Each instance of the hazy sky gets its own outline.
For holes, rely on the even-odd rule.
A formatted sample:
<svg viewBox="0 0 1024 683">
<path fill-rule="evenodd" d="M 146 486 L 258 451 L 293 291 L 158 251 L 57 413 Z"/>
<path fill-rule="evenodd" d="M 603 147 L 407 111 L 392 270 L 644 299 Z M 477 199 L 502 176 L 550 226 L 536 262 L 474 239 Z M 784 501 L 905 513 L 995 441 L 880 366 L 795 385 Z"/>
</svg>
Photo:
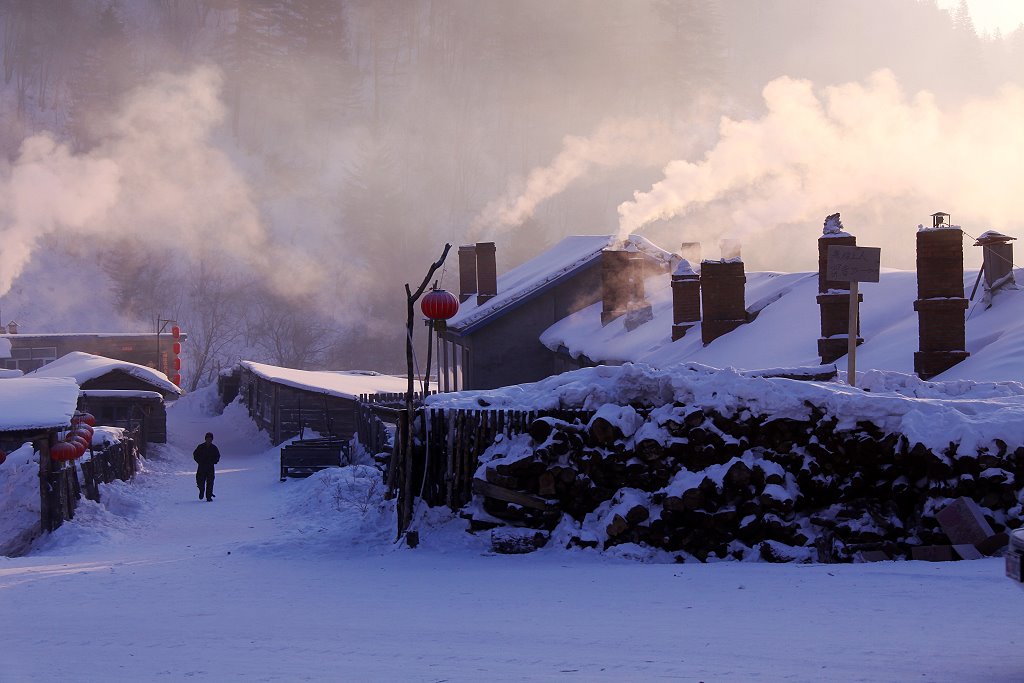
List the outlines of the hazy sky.
<svg viewBox="0 0 1024 683">
<path fill-rule="evenodd" d="M 978 31 L 991 33 L 998 28 L 1004 35 L 1016 29 L 1020 24 L 1024 23 L 1024 0 L 967 0 L 973 22 Z M 948 9 L 955 9 L 959 4 L 959 0 L 938 0 L 938 6 Z"/>
</svg>

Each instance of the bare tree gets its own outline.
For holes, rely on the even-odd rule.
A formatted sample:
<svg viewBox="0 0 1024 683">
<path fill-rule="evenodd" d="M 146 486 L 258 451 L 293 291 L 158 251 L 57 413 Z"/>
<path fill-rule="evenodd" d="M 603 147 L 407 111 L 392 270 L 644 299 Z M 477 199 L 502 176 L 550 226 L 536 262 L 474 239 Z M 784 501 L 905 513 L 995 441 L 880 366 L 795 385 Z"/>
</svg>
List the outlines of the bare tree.
<svg viewBox="0 0 1024 683">
<path fill-rule="evenodd" d="M 237 277 L 223 272 L 205 259 L 192 266 L 188 275 L 189 284 L 185 309 L 188 311 L 181 322 L 188 335 L 188 342 L 185 347 L 188 364 L 188 390 L 193 391 L 200 386 L 210 382 L 231 357 L 233 351 L 243 336 L 245 315 L 242 296 L 246 286 Z"/>
</svg>

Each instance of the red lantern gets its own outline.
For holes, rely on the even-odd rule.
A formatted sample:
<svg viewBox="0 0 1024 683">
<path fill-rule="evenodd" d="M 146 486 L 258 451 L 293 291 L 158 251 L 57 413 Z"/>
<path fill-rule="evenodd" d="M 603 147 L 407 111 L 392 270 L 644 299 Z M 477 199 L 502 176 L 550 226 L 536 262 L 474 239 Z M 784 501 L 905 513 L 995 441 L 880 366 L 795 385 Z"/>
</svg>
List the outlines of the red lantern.
<svg viewBox="0 0 1024 683">
<path fill-rule="evenodd" d="M 77 452 L 75 457 L 78 457 L 82 455 L 88 447 L 88 444 L 84 438 L 80 436 L 75 435 L 64 440 L 75 447 Z"/>
<path fill-rule="evenodd" d="M 174 340 L 178 340 L 180 337 L 180 327 L 176 325 L 171 327 L 171 335 Z"/>
<path fill-rule="evenodd" d="M 458 313 L 459 305 L 458 299 L 451 293 L 445 290 L 433 289 L 422 298 L 421 303 L 421 310 L 425 317 L 431 320 L 448 320 Z"/>
<path fill-rule="evenodd" d="M 93 435 L 93 431 L 91 429 L 87 429 L 87 425 L 82 425 L 84 426 L 77 429 L 73 432 L 73 436 L 79 436 L 85 440 L 87 444 L 90 443 Z"/>
<path fill-rule="evenodd" d="M 180 387 L 181 383 L 181 375 L 179 374 L 175 374 L 172 380 L 172 381 L 175 385 Z"/>
<path fill-rule="evenodd" d="M 172 350 L 174 355 L 180 355 L 181 351 L 181 344 L 178 342 L 174 342 L 172 345 Z"/>
<path fill-rule="evenodd" d="M 75 417 L 72 421 L 73 424 L 77 422 L 86 424 L 92 427 L 94 427 L 96 423 L 95 417 L 92 414 L 85 412 L 75 416 Z"/>
<path fill-rule="evenodd" d="M 64 441 L 53 445 L 50 449 L 50 456 L 53 461 L 70 461 L 76 458 L 79 454 L 76 446 L 68 442 Z"/>
<path fill-rule="evenodd" d="M 174 370 L 179 371 L 180 371 L 181 367 L 181 361 L 180 357 L 175 357 L 174 362 Z"/>
<path fill-rule="evenodd" d="M 6 461 L 7 455 L 3 450 L 0 450 L 0 464 L 2 464 Z"/>
</svg>

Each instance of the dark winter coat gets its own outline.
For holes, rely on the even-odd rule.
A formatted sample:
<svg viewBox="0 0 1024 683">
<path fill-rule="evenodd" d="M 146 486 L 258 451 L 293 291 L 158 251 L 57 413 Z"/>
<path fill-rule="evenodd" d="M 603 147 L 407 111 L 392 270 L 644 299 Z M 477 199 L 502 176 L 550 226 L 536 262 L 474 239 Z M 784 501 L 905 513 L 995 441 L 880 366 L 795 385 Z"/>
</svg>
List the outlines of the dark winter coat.
<svg viewBox="0 0 1024 683">
<path fill-rule="evenodd" d="M 215 444 L 204 442 L 198 445 L 194 451 L 193 457 L 201 469 L 208 469 L 212 470 L 214 465 L 219 462 L 220 456 L 219 450 Z"/>
</svg>

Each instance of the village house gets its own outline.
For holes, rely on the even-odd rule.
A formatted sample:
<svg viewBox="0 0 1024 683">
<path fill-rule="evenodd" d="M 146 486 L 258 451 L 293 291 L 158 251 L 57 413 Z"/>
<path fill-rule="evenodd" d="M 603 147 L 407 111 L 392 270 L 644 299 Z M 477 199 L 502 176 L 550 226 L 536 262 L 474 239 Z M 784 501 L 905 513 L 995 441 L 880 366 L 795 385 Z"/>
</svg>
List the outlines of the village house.
<svg viewBox="0 0 1024 683">
<path fill-rule="evenodd" d="M 83 352 L 71 352 L 52 362 L 27 374 L 26 377 L 69 377 L 75 380 L 81 389 L 78 401 L 79 409 L 93 414 L 100 424 L 140 431 L 140 446 L 148 442 L 163 443 L 167 440 L 166 414 L 165 401 L 177 399 L 183 392 L 163 374 L 149 367 Z"/>
<path fill-rule="evenodd" d="M 71 352 L 80 351 L 157 369 L 171 379 L 180 373 L 180 344 L 187 340 L 187 335 L 181 332 L 176 340 L 170 333 L 61 333 L 27 334 L 11 323 L 6 334 L 0 334 L 0 368 L 29 373 Z M 9 344 L 9 354 L 5 356 L 2 349 Z"/>
<path fill-rule="evenodd" d="M 679 258 L 636 235 L 622 241 L 611 235 L 569 236 L 540 255 L 498 276 L 493 242 L 459 247 L 460 309 L 439 335 L 436 362 L 438 387 L 442 391 L 491 388 L 542 379 L 566 369 L 560 357 L 549 352 L 538 340 L 546 328 L 573 313 L 603 300 L 605 317 L 629 314 L 636 325 L 651 312 L 644 302 L 642 289 L 645 273 L 659 273 L 666 277 Z"/>
<path fill-rule="evenodd" d="M 322 435 L 348 439 L 355 433 L 357 404 L 361 397 L 405 394 L 408 379 L 369 371 L 309 371 L 284 368 L 243 360 L 237 370 L 238 375 L 237 390 L 233 381 L 225 384 L 238 393 L 256 425 L 269 434 L 272 443 L 278 444 L 290 438 L 312 432 Z"/>
</svg>

